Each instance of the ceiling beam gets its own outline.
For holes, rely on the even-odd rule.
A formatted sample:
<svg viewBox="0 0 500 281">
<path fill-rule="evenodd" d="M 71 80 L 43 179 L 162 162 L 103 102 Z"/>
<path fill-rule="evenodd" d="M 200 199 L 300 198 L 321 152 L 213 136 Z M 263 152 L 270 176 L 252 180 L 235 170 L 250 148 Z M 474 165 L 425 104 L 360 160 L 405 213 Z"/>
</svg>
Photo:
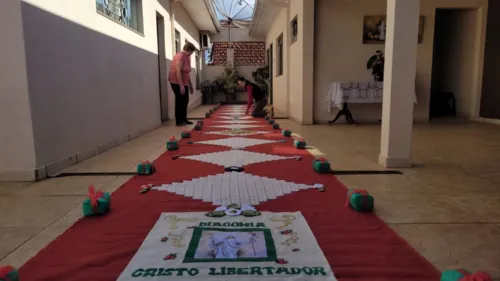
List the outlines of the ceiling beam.
<svg viewBox="0 0 500 281">
<path fill-rule="evenodd" d="M 256 32 L 257 26 L 259 22 L 264 6 L 263 1 L 265 0 L 256 0 L 254 7 L 253 13 L 252 15 L 252 19 L 249 30 L 249 34 L 250 36 L 254 36 Z"/>
<path fill-rule="evenodd" d="M 281 7 L 288 7 L 289 3 L 289 0 L 260 0 L 266 5 L 271 5 Z"/>
<path fill-rule="evenodd" d="M 255 36 L 262 12 L 265 6 L 269 7 L 272 6 L 280 8 L 287 8 L 289 5 L 289 0 L 256 0 L 252 17 L 252 19 L 249 31 L 249 35 L 251 36 Z M 312 1 L 314 0 L 309 0 Z"/>
<path fill-rule="evenodd" d="M 205 5 L 208 11 L 211 18 L 213 24 L 217 33 L 220 32 L 221 28 L 220 22 L 217 18 L 215 9 L 211 0 L 204 0 Z"/>
</svg>

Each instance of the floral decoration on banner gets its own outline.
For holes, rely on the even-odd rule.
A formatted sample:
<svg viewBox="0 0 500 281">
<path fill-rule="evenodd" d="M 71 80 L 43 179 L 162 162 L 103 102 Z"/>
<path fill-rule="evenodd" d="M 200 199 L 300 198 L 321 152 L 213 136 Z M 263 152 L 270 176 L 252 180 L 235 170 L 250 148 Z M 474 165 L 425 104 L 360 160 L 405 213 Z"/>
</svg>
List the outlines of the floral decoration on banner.
<svg viewBox="0 0 500 281">
<path fill-rule="evenodd" d="M 296 220 L 296 217 L 292 215 L 282 215 L 281 218 L 278 218 L 274 217 L 270 218 L 270 221 L 277 222 L 281 222 L 282 224 L 282 225 L 277 227 L 277 229 L 283 229 L 287 227 L 293 223 L 293 220 Z"/>
<path fill-rule="evenodd" d="M 288 261 L 282 258 L 278 258 L 276 261 L 277 264 L 288 264 Z"/>
<path fill-rule="evenodd" d="M 172 260 L 177 258 L 177 254 L 175 253 L 171 253 L 163 258 L 165 259 L 163 260 Z"/>
<path fill-rule="evenodd" d="M 172 246 L 177 247 L 184 247 L 185 245 L 182 241 L 184 236 L 171 233 L 168 233 L 168 235 L 172 241 Z"/>
<path fill-rule="evenodd" d="M 299 238 L 297 234 L 298 233 L 292 232 L 289 234 L 289 238 L 288 238 L 283 242 L 280 244 L 287 246 L 291 246 L 292 244 L 296 244 L 298 242 Z"/>
<path fill-rule="evenodd" d="M 169 220 L 169 228 L 172 229 L 176 229 L 178 228 L 177 225 L 179 222 L 197 222 L 197 219 L 195 218 L 179 218 L 176 216 L 172 216 L 168 216 L 164 218 Z"/>
<path fill-rule="evenodd" d="M 214 211 L 206 213 L 205 216 L 210 217 L 236 216 L 253 217 L 261 215 L 262 214 L 253 207 L 254 206 L 248 205 L 241 206 L 238 204 L 231 204 L 227 206 L 222 206 L 215 209 Z"/>
</svg>

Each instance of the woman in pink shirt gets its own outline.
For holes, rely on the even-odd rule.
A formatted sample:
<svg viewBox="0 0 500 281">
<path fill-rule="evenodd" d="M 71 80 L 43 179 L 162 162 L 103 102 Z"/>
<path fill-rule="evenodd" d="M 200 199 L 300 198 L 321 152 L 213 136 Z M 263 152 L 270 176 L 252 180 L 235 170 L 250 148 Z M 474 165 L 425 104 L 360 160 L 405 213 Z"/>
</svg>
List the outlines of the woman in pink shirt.
<svg viewBox="0 0 500 281">
<path fill-rule="evenodd" d="M 194 45 L 188 42 L 183 46 L 183 51 L 179 52 L 174 56 L 170 69 L 168 78 L 175 96 L 175 111 L 176 125 L 181 126 L 194 123 L 187 120 L 187 109 L 189 101 L 189 96 L 188 91 L 193 95 L 193 88 L 190 77 L 191 67 L 191 56 L 196 49 Z"/>
</svg>

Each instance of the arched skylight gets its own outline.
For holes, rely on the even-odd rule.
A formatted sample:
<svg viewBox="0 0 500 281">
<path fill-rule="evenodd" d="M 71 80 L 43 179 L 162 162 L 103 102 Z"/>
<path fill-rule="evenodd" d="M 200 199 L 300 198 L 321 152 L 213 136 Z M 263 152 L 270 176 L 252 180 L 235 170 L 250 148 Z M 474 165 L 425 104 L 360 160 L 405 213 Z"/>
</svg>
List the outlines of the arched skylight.
<svg viewBox="0 0 500 281">
<path fill-rule="evenodd" d="M 216 12 L 217 17 L 219 21 L 228 23 L 229 22 L 233 24 L 234 26 L 242 28 L 248 26 L 252 18 L 255 2 L 255 0 L 212 0 L 212 3 Z"/>
</svg>

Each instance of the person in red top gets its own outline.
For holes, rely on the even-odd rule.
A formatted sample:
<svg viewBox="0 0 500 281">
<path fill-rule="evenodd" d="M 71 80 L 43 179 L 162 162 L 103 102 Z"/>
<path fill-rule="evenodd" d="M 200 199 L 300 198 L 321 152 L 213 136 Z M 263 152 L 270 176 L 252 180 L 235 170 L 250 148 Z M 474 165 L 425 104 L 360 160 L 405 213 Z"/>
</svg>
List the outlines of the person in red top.
<svg viewBox="0 0 500 281">
<path fill-rule="evenodd" d="M 196 49 L 196 48 L 193 44 L 188 42 L 184 45 L 183 50 L 175 55 L 171 64 L 168 78 L 175 96 L 175 111 L 176 125 L 181 126 L 193 123 L 187 120 L 187 110 L 189 99 L 188 91 L 193 95 L 193 88 L 190 77 L 191 67 L 191 56 Z"/>
<path fill-rule="evenodd" d="M 265 108 L 267 105 L 267 96 L 265 92 L 257 85 L 241 77 L 237 82 L 239 87 L 246 90 L 248 94 L 246 114 L 248 114 L 251 106 L 252 106 L 255 99 L 255 104 L 254 109 L 251 116 L 258 117 L 265 117 L 267 114 Z"/>
</svg>

